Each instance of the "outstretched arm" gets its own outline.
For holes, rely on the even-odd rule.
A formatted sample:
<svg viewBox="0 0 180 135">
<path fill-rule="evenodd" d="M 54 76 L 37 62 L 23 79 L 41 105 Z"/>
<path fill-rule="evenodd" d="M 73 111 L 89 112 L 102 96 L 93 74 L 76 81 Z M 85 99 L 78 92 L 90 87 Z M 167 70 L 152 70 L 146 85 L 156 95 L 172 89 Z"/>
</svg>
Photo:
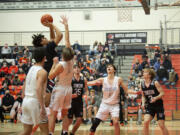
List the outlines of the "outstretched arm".
<svg viewBox="0 0 180 135">
<path fill-rule="evenodd" d="M 98 85 L 102 85 L 103 81 L 103 78 L 99 78 L 99 79 L 92 81 L 87 82 L 87 85 L 90 86 Z"/>
<path fill-rule="evenodd" d="M 69 31 L 68 24 L 68 20 L 66 16 L 61 16 L 61 21 L 60 22 L 64 25 L 65 29 L 65 43 L 66 47 L 72 48 L 71 47 L 69 39 Z"/>
<path fill-rule="evenodd" d="M 127 87 L 124 83 L 122 79 L 123 78 L 119 78 L 119 84 L 124 90 L 127 94 L 138 94 L 142 93 L 138 91 L 138 92 L 132 90 L 127 88 Z"/>
</svg>

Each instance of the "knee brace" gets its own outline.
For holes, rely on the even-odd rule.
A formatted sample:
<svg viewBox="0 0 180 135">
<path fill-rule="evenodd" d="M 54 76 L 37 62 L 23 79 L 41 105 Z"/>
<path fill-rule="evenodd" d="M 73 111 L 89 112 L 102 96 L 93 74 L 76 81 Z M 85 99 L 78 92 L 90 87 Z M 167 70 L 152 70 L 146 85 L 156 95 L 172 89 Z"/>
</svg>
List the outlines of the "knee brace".
<svg viewBox="0 0 180 135">
<path fill-rule="evenodd" d="M 97 118 L 95 118 L 92 125 L 90 129 L 91 132 L 95 132 L 96 130 L 96 129 L 102 120 L 101 120 Z"/>
</svg>

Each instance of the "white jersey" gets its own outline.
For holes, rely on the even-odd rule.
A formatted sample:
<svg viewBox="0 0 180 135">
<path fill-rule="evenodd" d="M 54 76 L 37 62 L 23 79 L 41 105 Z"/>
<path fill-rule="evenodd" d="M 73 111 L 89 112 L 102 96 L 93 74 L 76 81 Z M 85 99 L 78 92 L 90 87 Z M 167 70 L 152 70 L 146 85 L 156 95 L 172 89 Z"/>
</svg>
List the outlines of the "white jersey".
<svg viewBox="0 0 180 135">
<path fill-rule="evenodd" d="M 102 102 L 108 104 L 112 105 L 119 104 L 120 95 L 120 91 L 118 82 L 119 78 L 118 77 L 114 77 L 114 80 L 112 85 L 111 86 L 108 82 L 108 78 L 106 78 L 108 77 L 104 78 L 103 85 L 103 89 L 102 87 L 103 93 L 103 97 Z"/>
<path fill-rule="evenodd" d="M 43 67 L 34 65 L 34 66 L 31 67 L 27 75 L 26 79 L 25 92 L 25 96 L 37 98 L 37 94 L 36 92 L 37 90 L 36 91 L 37 87 L 36 89 L 37 85 L 37 79 L 36 81 L 37 76 L 37 72 L 42 69 L 43 69 Z"/>
<path fill-rule="evenodd" d="M 58 62 L 63 66 L 64 69 L 63 72 L 59 74 L 56 78 L 57 80 L 57 82 L 56 87 L 57 85 L 66 86 L 64 87 L 70 86 L 71 88 L 71 84 L 73 75 L 73 63 L 74 65 L 73 60 L 71 60 L 69 61 L 65 62 L 67 61 L 62 61 Z"/>
</svg>

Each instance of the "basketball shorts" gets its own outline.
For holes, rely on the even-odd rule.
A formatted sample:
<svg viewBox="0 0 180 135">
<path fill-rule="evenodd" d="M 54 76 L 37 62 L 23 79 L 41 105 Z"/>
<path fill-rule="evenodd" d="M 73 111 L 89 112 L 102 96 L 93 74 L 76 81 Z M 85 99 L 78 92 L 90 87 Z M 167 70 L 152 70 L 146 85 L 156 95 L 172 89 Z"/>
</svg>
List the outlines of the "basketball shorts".
<svg viewBox="0 0 180 135">
<path fill-rule="evenodd" d="M 119 118 L 119 113 L 120 109 L 119 104 L 112 105 L 106 104 L 102 102 L 96 116 L 96 118 L 100 118 L 99 119 L 104 121 L 105 120 L 108 118 L 109 114 L 109 112 L 112 118 L 116 117 Z"/>
<path fill-rule="evenodd" d="M 36 125 L 46 123 L 48 122 L 48 118 L 46 113 L 44 116 L 41 116 L 40 113 L 40 105 L 38 99 L 30 97 L 26 97 L 23 99 L 22 108 L 22 113 L 21 122 L 28 125 Z"/>
<path fill-rule="evenodd" d="M 48 93 L 52 93 L 53 89 L 55 85 L 55 84 L 54 80 L 52 80 L 48 79 L 47 83 L 47 87 L 46 92 Z"/>
<path fill-rule="evenodd" d="M 154 119 L 155 114 L 157 114 L 157 120 L 165 120 L 164 107 L 162 106 L 154 106 L 146 105 L 145 108 L 145 114 L 150 114 Z"/>
<path fill-rule="evenodd" d="M 50 106 L 49 105 L 50 109 L 52 109 L 54 111 L 58 111 L 59 109 L 63 110 L 61 109 L 69 109 L 71 107 L 72 95 L 72 87 L 70 86 L 63 86 L 57 85 L 59 86 L 55 86 L 52 93 L 51 97 Z"/>
<path fill-rule="evenodd" d="M 68 118 L 71 119 L 72 119 L 74 115 L 76 118 L 79 117 L 83 117 L 83 103 L 73 103 L 72 102 L 71 107 L 68 111 Z"/>
</svg>

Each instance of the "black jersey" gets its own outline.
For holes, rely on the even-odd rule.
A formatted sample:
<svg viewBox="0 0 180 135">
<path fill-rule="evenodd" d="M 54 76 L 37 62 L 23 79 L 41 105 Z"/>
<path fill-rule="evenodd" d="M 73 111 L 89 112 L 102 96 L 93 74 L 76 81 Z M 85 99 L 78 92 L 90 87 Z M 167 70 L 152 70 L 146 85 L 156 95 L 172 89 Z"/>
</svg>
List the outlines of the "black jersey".
<svg viewBox="0 0 180 135">
<path fill-rule="evenodd" d="M 156 105 L 159 106 L 163 106 L 163 101 L 164 100 L 160 99 L 153 103 L 149 103 L 151 102 L 151 98 L 154 97 L 158 96 L 159 95 L 159 91 L 157 89 L 155 85 L 155 80 L 153 80 L 149 86 L 150 87 L 146 87 L 145 82 L 146 81 L 142 81 L 141 85 L 142 89 L 144 95 L 146 100 L 145 103 L 147 105 L 149 105 L 155 107 Z"/>
<path fill-rule="evenodd" d="M 72 86 L 72 94 L 77 94 L 78 97 L 72 99 L 72 103 L 76 103 L 75 102 L 79 103 L 84 102 L 82 100 L 82 96 L 84 91 L 85 85 L 84 77 L 81 76 L 79 81 L 75 79 L 75 77 L 72 78 L 72 84 L 71 82 Z"/>
<path fill-rule="evenodd" d="M 55 50 L 56 46 L 57 46 L 55 42 L 53 41 L 52 41 L 48 43 L 46 47 L 46 60 L 47 60 L 44 65 L 45 70 L 49 73 L 51 68 L 53 64 L 53 58 L 57 56 L 57 52 Z"/>
</svg>

